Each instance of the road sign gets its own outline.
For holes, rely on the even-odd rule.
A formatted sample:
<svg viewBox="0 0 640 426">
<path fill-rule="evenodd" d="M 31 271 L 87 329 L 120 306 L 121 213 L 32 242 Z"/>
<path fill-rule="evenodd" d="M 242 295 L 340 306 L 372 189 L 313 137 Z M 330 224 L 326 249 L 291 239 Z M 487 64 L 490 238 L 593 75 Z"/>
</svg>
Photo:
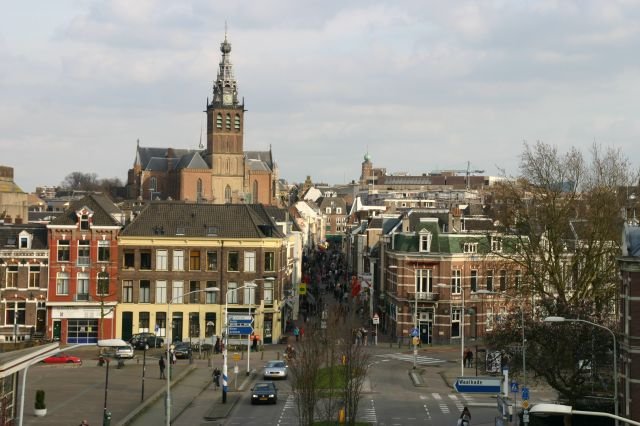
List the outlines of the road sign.
<svg viewBox="0 0 640 426">
<path fill-rule="evenodd" d="M 300 283 L 299 286 L 299 295 L 306 295 L 307 293 L 307 284 L 305 283 Z"/>
<path fill-rule="evenodd" d="M 413 326 L 410 333 L 411 337 L 417 337 L 419 336 L 419 332 L 418 328 L 414 327 Z"/>
<path fill-rule="evenodd" d="M 252 316 L 248 314 L 230 314 L 229 317 L 229 321 L 231 322 L 236 321 L 240 322 L 245 321 L 252 321 Z"/>
<path fill-rule="evenodd" d="M 252 321 L 242 320 L 240 321 L 234 320 L 230 320 L 229 322 L 229 326 L 233 327 L 242 326 L 249 326 L 254 322 Z"/>
<path fill-rule="evenodd" d="M 378 314 L 374 314 L 374 316 L 372 318 L 372 322 L 375 326 L 376 325 L 380 323 L 380 319 Z"/>
<path fill-rule="evenodd" d="M 528 387 L 524 387 L 523 385 L 522 392 L 522 399 L 524 400 L 528 400 L 529 398 L 529 391 Z"/>
<path fill-rule="evenodd" d="M 235 362 L 239 361 L 241 357 L 239 353 L 233 353 L 232 358 Z"/>
<path fill-rule="evenodd" d="M 417 337 L 413 337 L 412 339 L 412 343 L 415 347 L 416 346 L 419 344 L 419 338 Z"/>
<path fill-rule="evenodd" d="M 523 400 L 521 405 L 522 405 L 523 408 L 526 409 L 529 407 L 529 403 L 528 400 Z"/>
<path fill-rule="evenodd" d="M 523 423 L 529 423 L 530 419 L 529 418 L 529 414 L 523 414 Z"/>
<path fill-rule="evenodd" d="M 499 394 L 501 391 L 501 386 L 502 378 L 498 377 L 469 376 L 471 377 L 458 377 L 453 387 L 460 393 L 492 393 Z"/>
<path fill-rule="evenodd" d="M 513 381 L 511 384 L 511 392 L 513 393 L 517 393 L 518 391 L 519 386 L 517 382 Z"/>
<path fill-rule="evenodd" d="M 233 327 L 229 327 L 229 335 L 248 335 L 252 333 L 253 331 L 253 327 L 249 326 L 237 326 Z"/>
</svg>

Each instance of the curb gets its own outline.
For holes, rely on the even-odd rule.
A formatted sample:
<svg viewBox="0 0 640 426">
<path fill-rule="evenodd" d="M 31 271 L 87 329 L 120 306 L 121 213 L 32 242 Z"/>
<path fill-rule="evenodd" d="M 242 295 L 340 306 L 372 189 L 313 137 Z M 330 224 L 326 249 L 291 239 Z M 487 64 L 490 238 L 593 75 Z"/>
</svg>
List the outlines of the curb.
<svg viewBox="0 0 640 426">
<path fill-rule="evenodd" d="M 216 405 L 213 406 L 203 418 L 206 421 L 213 421 L 226 418 L 241 398 L 243 390 L 247 384 L 255 379 L 257 375 L 257 369 L 252 369 L 249 376 L 246 377 L 234 392 L 227 392 L 227 404 L 222 404 L 222 400 L 221 397 L 216 400 Z"/>
<path fill-rule="evenodd" d="M 420 374 L 416 371 L 412 370 L 408 370 L 408 374 L 414 386 L 419 387 L 424 387 L 426 386 L 422 378 L 421 374 Z"/>
</svg>

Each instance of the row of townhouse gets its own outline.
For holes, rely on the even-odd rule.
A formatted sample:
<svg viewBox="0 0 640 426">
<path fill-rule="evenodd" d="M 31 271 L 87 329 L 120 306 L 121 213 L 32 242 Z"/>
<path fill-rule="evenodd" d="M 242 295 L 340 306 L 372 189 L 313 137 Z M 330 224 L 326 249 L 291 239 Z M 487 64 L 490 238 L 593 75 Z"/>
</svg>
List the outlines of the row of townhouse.
<svg viewBox="0 0 640 426">
<path fill-rule="evenodd" d="M 46 225 L 5 225 L 0 228 L 0 340 L 25 340 L 34 336 L 44 336 L 67 343 L 92 343 L 104 338 L 128 338 L 139 332 L 154 332 L 159 336 L 182 340 L 206 340 L 222 335 L 224 328 L 224 311 L 253 316 L 255 333 L 266 343 L 276 342 L 281 335 L 285 322 L 295 314 L 302 248 L 301 231 L 290 225 L 281 209 L 260 205 L 214 205 L 167 201 L 150 202 L 131 220 L 104 195 L 92 194 L 70 203 L 68 209 Z"/>
</svg>

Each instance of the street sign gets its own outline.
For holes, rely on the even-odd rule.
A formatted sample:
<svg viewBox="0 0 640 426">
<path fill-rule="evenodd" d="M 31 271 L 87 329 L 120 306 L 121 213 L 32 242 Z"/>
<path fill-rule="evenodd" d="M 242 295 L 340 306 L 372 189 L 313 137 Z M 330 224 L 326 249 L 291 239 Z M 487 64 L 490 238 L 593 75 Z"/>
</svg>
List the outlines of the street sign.
<svg viewBox="0 0 640 426">
<path fill-rule="evenodd" d="M 233 353 L 232 358 L 235 362 L 239 361 L 241 357 L 239 353 Z"/>
<path fill-rule="evenodd" d="M 375 325 L 379 324 L 380 323 L 380 319 L 378 314 L 374 314 L 374 315 L 372 319 L 372 323 Z"/>
<path fill-rule="evenodd" d="M 414 327 L 413 326 L 410 333 L 411 337 L 417 337 L 419 336 L 419 332 L 418 328 Z"/>
<path fill-rule="evenodd" d="M 241 321 L 230 321 L 229 324 L 230 327 L 247 326 L 251 326 L 252 322 L 253 321 L 247 321 L 243 320 Z"/>
<path fill-rule="evenodd" d="M 511 391 L 512 393 L 516 393 L 518 392 L 519 384 L 515 381 L 511 383 Z"/>
<path fill-rule="evenodd" d="M 522 392 L 522 399 L 524 400 L 528 400 L 529 398 L 529 391 L 528 387 L 524 387 L 523 385 Z"/>
<path fill-rule="evenodd" d="M 299 286 L 299 295 L 306 295 L 307 293 L 307 284 L 305 283 L 300 283 Z"/>
<path fill-rule="evenodd" d="M 460 393 L 492 393 L 499 394 L 501 391 L 501 386 L 502 378 L 498 377 L 469 376 L 471 377 L 458 377 L 453 387 Z"/>
<path fill-rule="evenodd" d="M 523 400 L 521 405 L 522 405 L 523 408 L 526 409 L 529 407 L 529 403 L 528 400 Z"/>
<path fill-rule="evenodd" d="M 253 331 L 253 327 L 249 326 L 237 326 L 233 327 L 229 327 L 229 335 L 248 335 L 252 333 Z"/>
<path fill-rule="evenodd" d="M 229 321 L 231 322 L 236 321 L 240 322 L 247 321 L 252 321 L 252 316 L 248 314 L 229 314 Z"/>
<path fill-rule="evenodd" d="M 413 337 L 412 339 L 412 343 L 415 347 L 416 346 L 419 344 L 419 338 L 417 337 Z"/>
</svg>

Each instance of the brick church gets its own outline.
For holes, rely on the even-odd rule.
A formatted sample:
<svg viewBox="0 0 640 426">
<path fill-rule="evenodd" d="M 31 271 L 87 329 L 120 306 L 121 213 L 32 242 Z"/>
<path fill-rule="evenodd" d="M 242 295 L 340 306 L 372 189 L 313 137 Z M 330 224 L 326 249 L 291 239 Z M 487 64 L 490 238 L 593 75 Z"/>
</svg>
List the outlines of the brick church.
<svg viewBox="0 0 640 426">
<path fill-rule="evenodd" d="M 207 143 L 206 150 L 202 145 L 197 149 L 142 147 L 138 141 L 133 168 L 128 171 L 127 194 L 130 198 L 148 199 L 169 199 L 218 204 L 231 203 L 257 203 L 277 205 L 276 185 L 278 178 L 278 171 L 271 151 L 244 151 L 244 99 L 239 99 L 237 83 L 230 58 L 231 46 L 226 35 L 220 47 L 222 55 L 216 80 L 213 86 L 213 96 L 210 103 L 208 96 L 206 105 L 207 125 Z"/>
</svg>

